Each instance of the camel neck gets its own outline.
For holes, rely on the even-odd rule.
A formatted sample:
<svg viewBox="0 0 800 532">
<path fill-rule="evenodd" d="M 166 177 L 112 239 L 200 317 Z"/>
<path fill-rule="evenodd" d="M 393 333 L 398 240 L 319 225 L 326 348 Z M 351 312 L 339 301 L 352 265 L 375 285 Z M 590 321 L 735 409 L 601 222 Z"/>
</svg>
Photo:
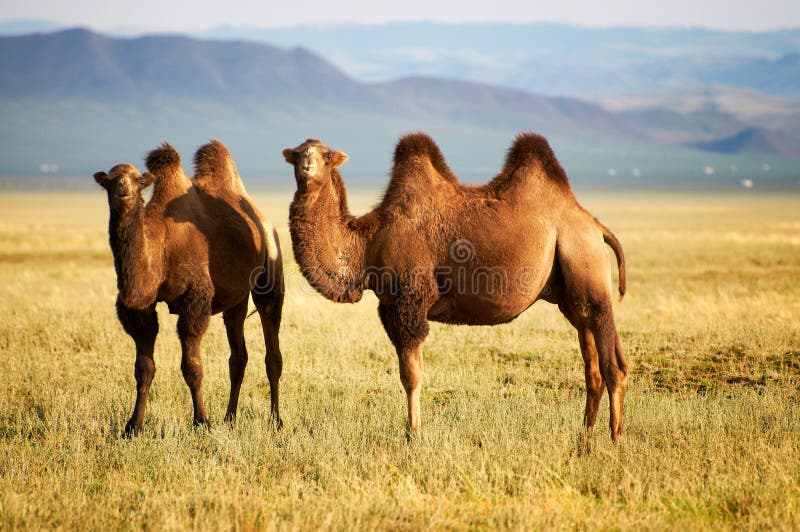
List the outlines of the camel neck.
<svg viewBox="0 0 800 532">
<path fill-rule="evenodd" d="M 355 302 L 361 299 L 366 268 L 365 259 L 365 249 L 369 236 L 369 228 L 356 222 L 360 220 L 351 215 L 347 206 L 346 192 L 340 175 L 334 170 L 330 180 L 316 191 L 298 190 L 290 207 L 290 228 L 294 254 L 303 274 L 312 286 L 328 299 L 339 302 Z"/>
<path fill-rule="evenodd" d="M 146 233 L 143 201 L 141 197 L 130 210 L 121 215 L 112 209 L 109 224 L 109 242 L 114 258 L 114 263 L 117 276 L 117 285 L 120 300 L 129 308 L 144 308 L 154 303 L 157 290 L 155 270 Z"/>
</svg>

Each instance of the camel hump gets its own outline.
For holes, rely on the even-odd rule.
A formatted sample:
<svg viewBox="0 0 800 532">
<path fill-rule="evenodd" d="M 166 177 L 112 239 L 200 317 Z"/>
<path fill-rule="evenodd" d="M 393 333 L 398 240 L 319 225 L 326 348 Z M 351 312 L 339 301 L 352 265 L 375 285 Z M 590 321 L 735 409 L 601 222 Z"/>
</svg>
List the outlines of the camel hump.
<svg viewBox="0 0 800 532">
<path fill-rule="evenodd" d="M 440 149 L 434 140 L 429 136 L 422 132 L 416 132 L 405 135 L 401 138 L 396 147 L 394 155 L 394 168 L 397 169 L 409 164 L 414 157 L 423 157 L 430 161 L 434 169 L 446 179 L 453 182 L 458 182 L 457 178 L 447 163 Z"/>
<path fill-rule="evenodd" d="M 519 168 L 540 162 L 550 180 L 569 185 L 567 175 L 554 153 L 549 143 L 545 137 L 534 132 L 524 132 L 518 134 L 507 155 L 504 167 L 504 173 L 509 175 Z"/>
<path fill-rule="evenodd" d="M 181 160 L 179 153 L 172 145 L 164 141 L 161 146 L 149 152 L 146 158 L 145 163 L 148 171 L 159 177 L 165 177 L 178 175 L 182 175 Z"/>
<path fill-rule="evenodd" d="M 241 181 L 230 153 L 223 143 L 217 140 L 211 140 L 210 142 L 200 147 L 194 157 L 195 172 L 194 177 L 195 184 L 206 190 L 217 190 L 240 191 L 241 187 Z"/>
</svg>

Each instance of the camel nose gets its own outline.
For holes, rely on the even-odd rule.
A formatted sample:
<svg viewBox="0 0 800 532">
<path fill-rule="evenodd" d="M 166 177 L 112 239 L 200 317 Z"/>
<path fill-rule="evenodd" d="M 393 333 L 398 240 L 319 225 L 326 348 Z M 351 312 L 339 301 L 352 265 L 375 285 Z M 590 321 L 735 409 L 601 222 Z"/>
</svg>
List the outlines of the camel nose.
<svg viewBox="0 0 800 532">
<path fill-rule="evenodd" d="M 118 196 L 122 197 L 126 197 L 132 195 L 132 190 L 130 186 L 127 182 L 122 181 L 118 184 L 117 191 Z"/>
</svg>

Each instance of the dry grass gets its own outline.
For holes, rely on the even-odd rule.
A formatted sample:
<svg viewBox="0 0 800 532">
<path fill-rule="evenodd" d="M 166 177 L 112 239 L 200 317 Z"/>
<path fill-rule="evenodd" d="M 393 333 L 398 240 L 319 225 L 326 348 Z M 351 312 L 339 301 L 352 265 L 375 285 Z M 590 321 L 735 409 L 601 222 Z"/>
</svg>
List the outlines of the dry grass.
<svg viewBox="0 0 800 532">
<path fill-rule="evenodd" d="M 583 403 L 582 368 L 575 335 L 556 309 L 542 302 L 510 325 L 484 329 L 434 325 L 427 344 L 422 436 L 408 446 L 403 438 L 405 403 L 392 348 L 382 332 L 372 296 L 356 305 L 336 305 L 311 292 L 292 265 L 282 335 L 285 366 L 282 388 L 285 429 L 278 434 L 268 423 L 268 387 L 262 364 L 263 343 L 255 316 L 246 324 L 250 358 L 236 427 L 220 424 L 227 398 L 227 348 L 221 319 L 215 318 L 204 343 L 207 408 L 216 424 L 210 432 L 191 429 L 190 397 L 180 374 L 174 316 L 160 310 L 161 331 L 156 350 L 157 370 L 143 436 L 129 441 L 119 437 L 133 404 L 133 345 L 116 321 L 114 272 L 106 240 L 107 210 L 102 192 L 39 193 L 5 192 L 0 197 L 0 342 L 0 528 L 188 528 L 214 529 L 419 528 L 724 528 L 800 528 L 800 216 L 798 195 L 589 193 L 580 197 L 622 240 L 629 262 L 629 294 L 615 312 L 633 370 L 625 413 L 626 433 L 616 447 L 608 439 L 606 398 L 593 442 L 586 446 L 579 438 Z M 285 220 L 290 193 L 254 193 L 256 201 L 280 228 L 285 253 L 291 255 Z M 374 197 L 363 193 L 351 202 L 362 211 Z"/>
</svg>

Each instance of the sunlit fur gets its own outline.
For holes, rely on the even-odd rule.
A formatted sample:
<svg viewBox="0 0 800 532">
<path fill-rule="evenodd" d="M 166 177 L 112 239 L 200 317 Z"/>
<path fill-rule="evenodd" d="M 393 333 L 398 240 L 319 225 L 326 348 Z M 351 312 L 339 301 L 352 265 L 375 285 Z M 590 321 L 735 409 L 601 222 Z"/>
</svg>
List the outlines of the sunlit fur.
<svg viewBox="0 0 800 532">
<path fill-rule="evenodd" d="M 586 370 L 587 398 L 584 420 L 587 433 L 592 432 L 604 386 L 608 389 L 611 405 L 611 437 L 616 441 L 622 428 L 622 413 L 628 370 L 614 322 L 606 242 L 612 246 L 619 260 L 620 294 L 625 291 L 624 256 L 615 236 L 577 203 L 565 173 L 545 139 L 534 133 L 522 133 L 512 144 L 501 172 L 484 186 L 462 186 L 446 162 L 434 140 L 421 132 L 404 136 L 397 145 L 390 180 L 382 201 L 372 212 L 357 218 L 348 211 L 344 184 L 336 167 L 345 160 L 319 140 L 309 140 L 296 148 L 283 150 L 285 159 L 294 166 L 298 188 L 290 209 L 290 227 L 296 260 L 313 286 L 324 296 L 338 302 L 358 302 L 364 289 L 372 289 L 380 301 L 379 316 L 399 356 L 401 379 L 408 397 L 408 426 L 411 433 L 420 427 L 419 397 L 422 379 L 422 345 L 429 331 L 428 320 L 457 324 L 492 325 L 511 321 L 540 298 L 556 304 L 578 332 Z M 495 291 L 487 285 L 466 293 L 455 288 L 461 276 L 472 279 L 489 267 L 510 279 L 525 279 L 525 283 L 510 283 L 505 291 Z M 312 176 L 299 168 L 299 157 L 310 148 L 321 163 Z M 466 244 L 471 255 L 464 260 L 452 254 L 453 245 Z"/>
</svg>

